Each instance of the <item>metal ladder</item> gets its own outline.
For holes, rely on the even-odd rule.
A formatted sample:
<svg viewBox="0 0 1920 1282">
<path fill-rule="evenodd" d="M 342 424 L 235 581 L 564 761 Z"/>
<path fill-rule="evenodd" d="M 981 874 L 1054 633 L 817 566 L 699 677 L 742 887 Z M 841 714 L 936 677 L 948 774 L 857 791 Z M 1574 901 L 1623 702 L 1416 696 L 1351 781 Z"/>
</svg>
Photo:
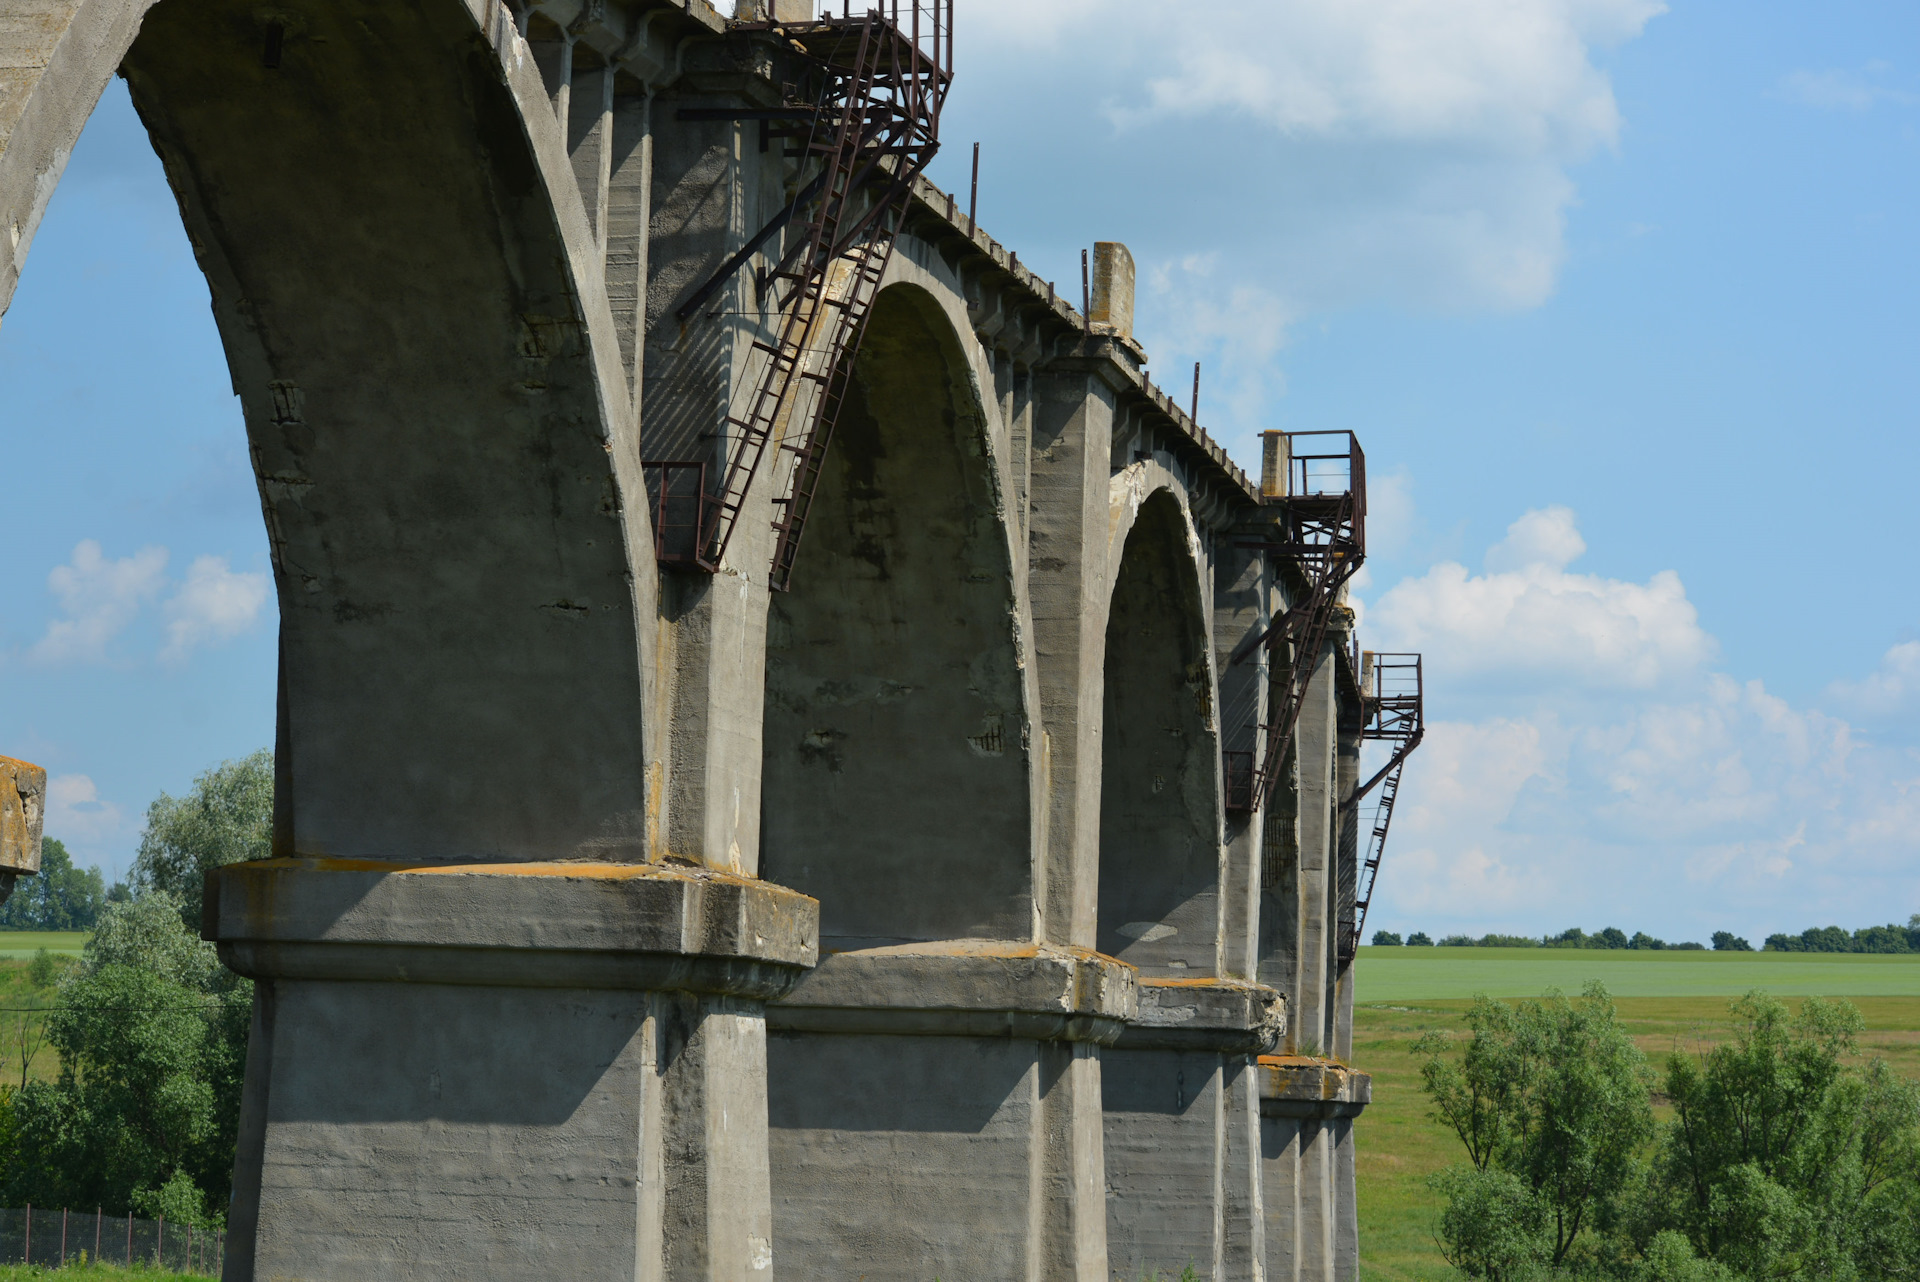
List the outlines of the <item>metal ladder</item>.
<svg viewBox="0 0 1920 1282">
<path fill-rule="evenodd" d="M 1424 737 L 1423 662 L 1419 654 L 1368 654 L 1362 661 L 1362 683 L 1369 706 L 1369 718 L 1362 732 L 1363 740 L 1387 741 L 1397 744 L 1386 765 L 1341 804 L 1343 825 L 1356 812 L 1360 802 L 1376 784 L 1381 790 L 1367 844 L 1350 892 L 1344 885 L 1340 911 L 1341 933 L 1337 951 L 1338 965 L 1343 968 L 1356 956 L 1384 850 L 1405 762 Z"/>
<path fill-rule="evenodd" d="M 951 77 L 952 0 L 910 3 L 905 26 L 897 0 L 890 9 L 799 22 L 734 24 L 738 30 L 766 30 L 783 38 L 809 65 L 818 85 L 814 101 L 767 109 L 689 109 L 681 119 L 758 119 L 766 137 L 794 140 L 786 155 L 821 160 L 822 171 L 678 310 L 685 321 L 803 209 L 812 207 L 804 230 L 758 284 L 774 290 L 779 321 L 775 342 L 753 341 L 766 360 L 743 414 L 728 416 L 732 439 L 718 487 L 704 495 L 692 564 L 712 572 L 720 565 L 772 443 L 795 455 L 780 498 L 770 582 L 776 590 L 788 589 L 800 541 L 874 297 L 888 267 L 913 181 L 938 149 L 938 117 Z M 798 418 L 799 432 L 786 430 Z"/>
</svg>

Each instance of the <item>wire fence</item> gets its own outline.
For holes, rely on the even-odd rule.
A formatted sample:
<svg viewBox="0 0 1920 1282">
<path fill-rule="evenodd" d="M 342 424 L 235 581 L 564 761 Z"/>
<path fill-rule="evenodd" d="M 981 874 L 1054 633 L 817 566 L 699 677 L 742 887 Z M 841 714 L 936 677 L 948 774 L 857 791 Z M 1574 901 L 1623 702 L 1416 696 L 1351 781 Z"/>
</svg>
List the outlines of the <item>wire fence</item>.
<svg viewBox="0 0 1920 1282">
<path fill-rule="evenodd" d="M 224 1260 L 224 1233 L 153 1220 L 91 1212 L 29 1207 L 0 1209 L 0 1264 L 38 1264 L 48 1267 L 94 1263 L 149 1266 L 170 1271 L 220 1276 Z"/>
</svg>

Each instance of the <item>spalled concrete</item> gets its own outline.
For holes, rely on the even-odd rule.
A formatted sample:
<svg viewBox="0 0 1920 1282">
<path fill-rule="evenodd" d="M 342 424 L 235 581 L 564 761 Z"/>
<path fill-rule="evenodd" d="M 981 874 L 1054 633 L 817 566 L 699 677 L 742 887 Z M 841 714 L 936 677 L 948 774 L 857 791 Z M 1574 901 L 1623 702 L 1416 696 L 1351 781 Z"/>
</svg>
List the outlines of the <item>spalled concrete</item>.
<svg viewBox="0 0 1920 1282">
<path fill-rule="evenodd" d="M 0 756 L 0 902 L 5 902 L 20 875 L 36 875 L 39 871 L 46 796 L 47 778 L 45 769 L 22 761 Z"/>
<path fill-rule="evenodd" d="M 1337 948 L 1359 858 L 1350 808 L 1363 716 L 1344 614 L 1318 656 L 1259 645 L 1270 623 L 1303 600 L 1298 569 L 1267 553 L 1288 469 L 1254 482 L 1146 375 L 1126 246 L 1095 245 L 1089 318 L 919 180 L 869 319 L 788 592 L 769 590 L 772 532 L 793 452 L 771 449 L 716 573 L 690 568 L 657 542 L 647 465 L 722 470 L 778 321 L 763 274 L 789 246 L 779 237 L 690 310 L 691 296 L 809 178 L 811 162 L 760 144 L 758 118 L 799 74 L 781 38 L 730 26 L 701 0 L 282 0 L 0 0 L 0 308 L 87 112 L 114 71 L 125 73 L 200 255 L 246 421 L 282 618 L 274 859 L 212 876 L 203 931 L 257 986 L 227 1277 L 981 1278 L 1098 1282 L 1187 1266 L 1217 1281 L 1356 1277 L 1352 1128 L 1369 1088 L 1350 1068 L 1352 985 Z M 1264 806 L 1245 787 L 1290 663 L 1316 666 L 1291 754 Z M 45 782 L 0 770 L 0 877 L 23 869 L 30 841 L 8 807 Z M 742 15 L 801 21 L 808 7 L 776 0 Z"/>
</svg>

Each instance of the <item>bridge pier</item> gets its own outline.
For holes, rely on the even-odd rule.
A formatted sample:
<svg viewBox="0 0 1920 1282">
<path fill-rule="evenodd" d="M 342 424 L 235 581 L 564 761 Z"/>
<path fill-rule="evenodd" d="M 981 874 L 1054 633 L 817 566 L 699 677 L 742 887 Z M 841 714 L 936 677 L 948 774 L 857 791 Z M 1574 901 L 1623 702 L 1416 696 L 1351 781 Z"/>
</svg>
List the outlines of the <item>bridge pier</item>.
<svg viewBox="0 0 1920 1282">
<path fill-rule="evenodd" d="M 232 1282 L 261 1278 L 772 1277 L 766 1155 L 764 1006 L 814 961 L 815 905 L 805 897 L 756 881 L 673 867 L 594 864 L 403 865 L 354 860 L 285 859 L 230 867 L 210 875 L 204 925 L 228 965 L 257 981 L 225 1278 Z"/>
</svg>

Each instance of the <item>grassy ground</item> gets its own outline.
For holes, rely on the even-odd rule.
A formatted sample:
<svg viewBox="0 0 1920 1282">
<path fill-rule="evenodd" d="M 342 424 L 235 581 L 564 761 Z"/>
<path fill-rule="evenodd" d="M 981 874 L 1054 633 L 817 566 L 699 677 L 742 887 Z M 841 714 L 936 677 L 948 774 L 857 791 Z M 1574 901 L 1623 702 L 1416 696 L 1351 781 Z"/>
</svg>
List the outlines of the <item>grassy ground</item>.
<svg viewBox="0 0 1920 1282">
<path fill-rule="evenodd" d="M 1861 1039 L 1862 1053 L 1887 1059 L 1900 1072 L 1920 1079 L 1920 958 L 1833 958 L 1788 954 L 1665 954 L 1633 954 L 1600 954 L 1554 950 L 1432 949 L 1431 956 L 1377 965 L 1373 959 L 1407 949 L 1363 949 L 1357 991 L 1363 1004 L 1356 1012 L 1353 1063 L 1373 1075 L 1373 1102 L 1356 1127 L 1362 1275 L 1369 1282 L 1457 1278 L 1439 1256 L 1431 1233 L 1438 1206 L 1425 1186 L 1428 1174 L 1464 1157 L 1457 1137 L 1429 1117 L 1411 1044 L 1429 1028 L 1455 1029 L 1473 991 L 1504 997 L 1535 996 L 1551 985 L 1576 993 L 1589 977 L 1600 977 L 1616 993 L 1622 1019 L 1657 1067 L 1672 1051 L 1698 1049 L 1725 1035 L 1728 998 L 1759 986 L 1787 999 L 1810 992 L 1847 996 L 1861 1009 L 1869 1027 Z M 1858 977 L 1860 964 L 1894 994 L 1850 995 L 1844 986 L 1816 984 L 1821 977 Z M 1687 980 L 1671 971 L 1691 966 L 1693 994 L 1665 991 Z"/>
<path fill-rule="evenodd" d="M 1575 994 L 1591 979 L 1600 979 L 1615 996 L 1657 997 L 1734 996 L 1759 987 L 1780 996 L 1805 995 L 1920 996 L 1920 955 L 1886 955 L 1699 952 L 1366 946 L 1358 951 L 1356 999 L 1363 1005 L 1467 997 L 1483 992 L 1493 996 L 1534 996 L 1553 986 Z"/>
<path fill-rule="evenodd" d="M 59 1072 L 58 1056 L 44 1038 L 45 1016 L 37 1012 L 56 1002 L 54 987 L 35 984 L 29 961 L 0 953 L 0 1084 L 17 1088 L 30 1079 L 53 1079 Z M 61 968 L 71 965 L 76 955 L 56 954 Z M 12 937 L 0 932 L 0 941 Z"/>
<path fill-rule="evenodd" d="M 29 959 L 42 947 L 54 953 L 79 956 L 88 935 L 86 931 L 0 931 L 0 958 Z"/>
</svg>

